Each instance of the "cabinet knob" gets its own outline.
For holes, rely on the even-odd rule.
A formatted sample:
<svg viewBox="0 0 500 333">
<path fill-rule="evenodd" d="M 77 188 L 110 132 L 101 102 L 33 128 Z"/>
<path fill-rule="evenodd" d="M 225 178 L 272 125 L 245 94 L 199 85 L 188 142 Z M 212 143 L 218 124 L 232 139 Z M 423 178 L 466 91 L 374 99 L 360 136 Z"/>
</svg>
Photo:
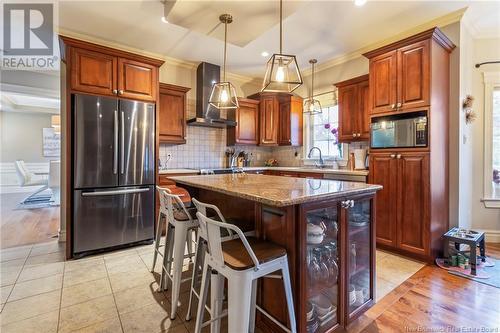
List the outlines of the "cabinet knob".
<svg viewBox="0 0 500 333">
<path fill-rule="evenodd" d="M 355 138 L 356 137 L 356 133 L 354 133 L 351 135 Z"/>
<path fill-rule="evenodd" d="M 401 154 L 397 154 L 396 158 L 397 156 L 397 159 L 401 159 Z"/>
<path fill-rule="evenodd" d="M 349 200 L 349 206 L 350 208 L 354 207 L 354 202 L 355 204 L 354 200 Z"/>
<path fill-rule="evenodd" d="M 117 94 L 118 92 L 118 90 L 117 89 L 113 89 L 112 93 L 113 91 L 113 94 Z"/>
<path fill-rule="evenodd" d="M 395 110 L 396 104 L 392 104 L 391 107 L 393 110 L 394 108 Z"/>
<path fill-rule="evenodd" d="M 362 135 L 359 133 L 357 133 L 357 136 L 360 137 Z"/>
<path fill-rule="evenodd" d="M 119 94 L 121 95 L 125 92 L 123 90 L 119 90 Z"/>
<path fill-rule="evenodd" d="M 403 104 L 399 102 L 398 104 L 397 102 L 397 108 L 400 108 L 402 105 Z"/>
<path fill-rule="evenodd" d="M 395 154 L 391 154 L 390 156 L 391 158 L 395 158 L 397 156 Z"/>
</svg>

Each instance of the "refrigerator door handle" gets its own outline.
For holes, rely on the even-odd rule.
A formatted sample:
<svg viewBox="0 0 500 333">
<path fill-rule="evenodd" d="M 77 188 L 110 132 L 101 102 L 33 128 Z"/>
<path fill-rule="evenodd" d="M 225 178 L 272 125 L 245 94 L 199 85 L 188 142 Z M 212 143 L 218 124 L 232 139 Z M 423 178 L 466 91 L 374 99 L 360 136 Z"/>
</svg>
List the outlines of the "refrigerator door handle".
<svg viewBox="0 0 500 333">
<path fill-rule="evenodd" d="M 118 148 L 119 150 L 118 143 L 118 137 L 119 133 L 118 124 L 119 120 L 118 119 L 118 112 L 116 109 L 114 112 L 114 152 L 113 169 L 113 173 L 117 175 L 118 169 Z"/>
<path fill-rule="evenodd" d="M 148 192 L 150 188 L 140 188 L 142 189 L 137 189 L 117 190 L 104 191 L 92 192 L 85 192 L 81 193 L 82 197 L 106 196 L 112 195 L 125 194 L 137 193 Z"/>
<path fill-rule="evenodd" d="M 124 111 L 121 111 L 121 150 L 120 173 L 122 174 L 124 173 L 125 155 L 124 149 L 125 143 L 125 135 L 124 130 L 125 132 L 124 115 Z"/>
</svg>

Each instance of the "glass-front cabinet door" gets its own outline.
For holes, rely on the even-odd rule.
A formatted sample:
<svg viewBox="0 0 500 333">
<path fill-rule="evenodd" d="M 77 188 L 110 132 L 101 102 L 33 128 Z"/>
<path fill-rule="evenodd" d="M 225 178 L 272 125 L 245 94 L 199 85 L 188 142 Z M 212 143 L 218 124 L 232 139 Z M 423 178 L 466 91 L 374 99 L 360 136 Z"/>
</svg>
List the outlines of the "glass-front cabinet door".
<svg viewBox="0 0 500 333">
<path fill-rule="evenodd" d="M 363 199 L 342 201 L 341 205 L 345 213 L 347 234 L 346 239 L 347 240 L 345 258 L 346 282 L 345 286 L 347 295 L 346 296 L 347 322 L 350 322 L 363 312 L 373 303 L 374 297 L 374 252 L 372 214 L 372 202 L 371 198 L 365 198 Z"/>
<path fill-rule="evenodd" d="M 340 313 L 339 299 L 340 291 L 340 264 L 339 260 L 340 218 L 340 211 L 338 203 L 334 202 L 327 207 L 307 209 L 304 214 L 306 223 L 305 270 L 304 274 L 305 280 L 305 324 L 307 333 L 331 331 L 339 323 Z"/>
</svg>

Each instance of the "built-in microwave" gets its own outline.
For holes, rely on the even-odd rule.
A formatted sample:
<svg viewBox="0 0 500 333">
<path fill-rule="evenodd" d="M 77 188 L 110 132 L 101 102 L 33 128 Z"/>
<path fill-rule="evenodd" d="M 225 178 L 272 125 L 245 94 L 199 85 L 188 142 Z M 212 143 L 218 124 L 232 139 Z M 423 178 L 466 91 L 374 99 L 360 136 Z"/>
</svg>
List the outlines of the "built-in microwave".
<svg viewBox="0 0 500 333">
<path fill-rule="evenodd" d="M 371 144 L 371 148 L 388 148 L 411 147 L 427 147 L 428 143 L 428 119 L 425 111 L 402 114 L 373 118 L 372 117 L 371 128 L 371 134 L 370 138 Z"/>
</svg>

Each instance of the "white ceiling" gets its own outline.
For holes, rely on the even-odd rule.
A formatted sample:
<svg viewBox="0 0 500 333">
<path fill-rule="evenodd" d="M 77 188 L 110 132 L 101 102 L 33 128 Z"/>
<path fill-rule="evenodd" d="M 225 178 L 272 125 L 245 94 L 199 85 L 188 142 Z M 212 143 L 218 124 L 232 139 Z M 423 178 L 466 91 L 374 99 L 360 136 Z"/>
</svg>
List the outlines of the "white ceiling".
<svg viewBox="0 0 500 333">
<path fill-rule="evenodd" d="M 161 21 L 163 6 L 160 1 L 144 1 L 59 1 L 59 23 L 61 30 L 73 32 L 147 51 L 193 62 L 205 61 L 221 65 L 223 45 L 222 38 L 223 26 L 218 26 L 218 15 L 225 13 L 233 14 L 234 21 L 229 28 L 228 71 L 254 77 L 263 77 L 267 57 L 260 56 L 263 51 L 278 52 L 279 30 L 277 1 L 200 1 L 178 0 L 167 18 L 172 23 L 166 24 Z M 468 6 L 467 17 L 469 25 L 478 37 L 500 37 L 500 2 L 458 1 L 369 1 L 364 7 L 356 7 L 352 1 L 284 1 L 284 53 L 296 55 L 302 68 L 307 68 L 309 58 L 317 58 L 320 63 L 347 54 Z"/>
</svg>

